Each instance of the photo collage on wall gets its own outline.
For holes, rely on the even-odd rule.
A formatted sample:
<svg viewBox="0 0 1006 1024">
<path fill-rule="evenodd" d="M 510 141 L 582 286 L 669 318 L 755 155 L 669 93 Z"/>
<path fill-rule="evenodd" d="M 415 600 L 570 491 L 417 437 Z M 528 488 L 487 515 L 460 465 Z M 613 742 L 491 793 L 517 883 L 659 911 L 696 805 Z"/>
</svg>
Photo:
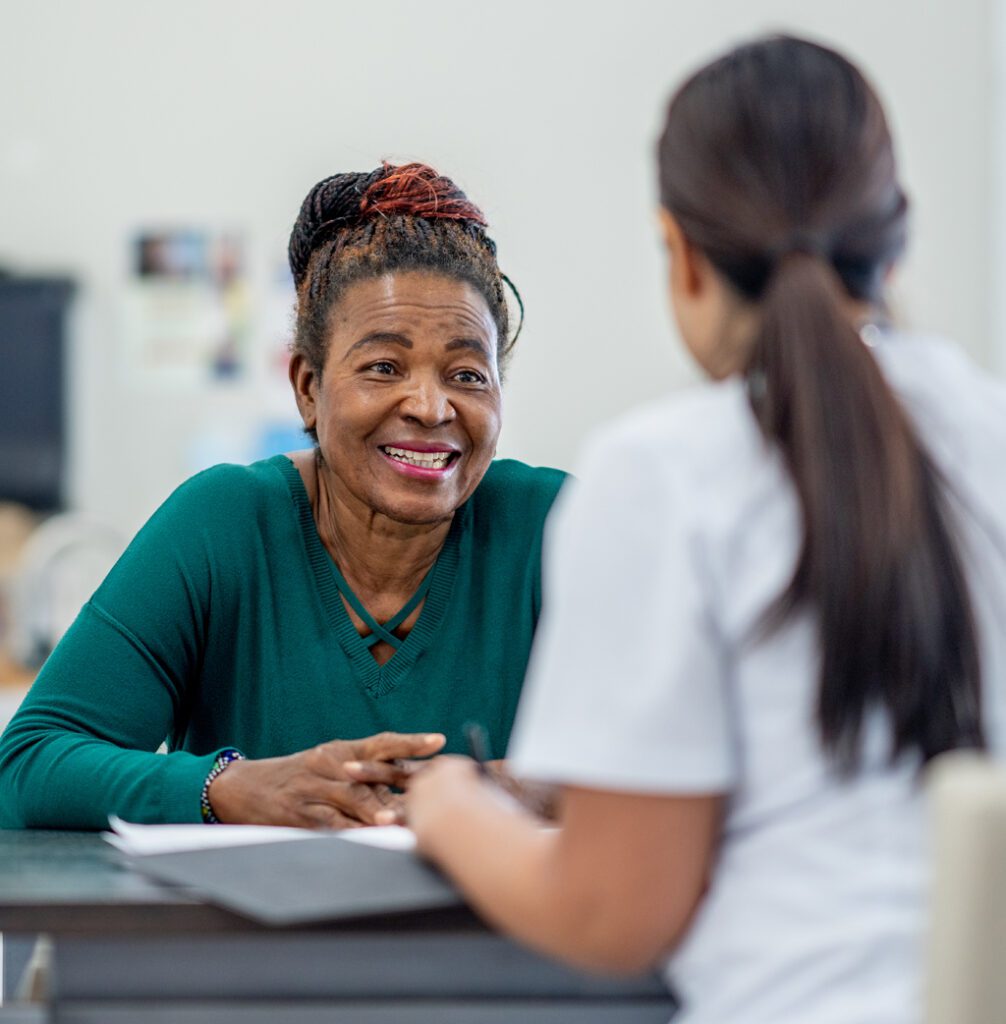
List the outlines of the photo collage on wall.
<svg viewBox="0 0 1006 1024">
<path fill-rule="evenodd" d="M 247 371 L 250 321 L 249 297 L 243 240 L 238 233 L 177 229 L 160 231 L 139 231 L 133 239 L 130 280 L 126 305 L 125 341 L 130 372 L 156 378 L 158 383 L 193 384 L 237 378 Z"/>
</svg>

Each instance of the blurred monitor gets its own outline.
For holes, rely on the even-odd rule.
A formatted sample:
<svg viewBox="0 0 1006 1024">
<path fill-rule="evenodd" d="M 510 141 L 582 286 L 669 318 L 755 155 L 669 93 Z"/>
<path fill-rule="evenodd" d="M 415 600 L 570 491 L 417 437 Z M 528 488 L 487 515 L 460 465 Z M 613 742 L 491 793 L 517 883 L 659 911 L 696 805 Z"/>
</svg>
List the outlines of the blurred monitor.
<svg viewBox="0 0 1006 1024">
<path fill-rule="evenodd" d="M 43 279 L 0 275 L 0 501 L 16 501 L 38 511 L 54 511 L 63 508 L 66 452 L 66 375 L 65 344 L 66 319 L 74 284 L 67 279 Z"/>
</svg>

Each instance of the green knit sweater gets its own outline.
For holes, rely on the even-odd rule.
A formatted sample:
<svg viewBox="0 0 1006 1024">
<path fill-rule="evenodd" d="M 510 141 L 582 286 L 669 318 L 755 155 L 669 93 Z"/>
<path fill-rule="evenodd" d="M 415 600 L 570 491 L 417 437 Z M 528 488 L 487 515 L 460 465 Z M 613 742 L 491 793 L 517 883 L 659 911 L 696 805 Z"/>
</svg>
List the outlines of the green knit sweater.
<svg viewBox="0 0 1006 1024">
<path fill-rule="evenodd" d="M 182 484 L 141 530 L 44 666 L 23 705 L 0 739 L 0 827 L 99 828 L 111 812 L 135 822 L 198 822 L 200 791 L 218 750 L 233 745 L 253 759 L 289 754 L 330 739 L 363 737 L 383 730 L 445 733 L 448 752 L 464 750 L 463 725 L 474 720 L 486 726 L 493 757 L 504 755 L 539 611 L 542 525 L 565 474 L 504 460 L 493 464 L 469 501 L 458 510 L 435 567 L 421 615 L 401 647 L 385 665 L 378 666 L 348 617 L 333 578 L 333 564 L 315 529 L 312 511 L 298 471 L 284 455 L 248 466 L 217 466 Z M 166 739 L 168 754 L 154 752 Z"/>
</svg>

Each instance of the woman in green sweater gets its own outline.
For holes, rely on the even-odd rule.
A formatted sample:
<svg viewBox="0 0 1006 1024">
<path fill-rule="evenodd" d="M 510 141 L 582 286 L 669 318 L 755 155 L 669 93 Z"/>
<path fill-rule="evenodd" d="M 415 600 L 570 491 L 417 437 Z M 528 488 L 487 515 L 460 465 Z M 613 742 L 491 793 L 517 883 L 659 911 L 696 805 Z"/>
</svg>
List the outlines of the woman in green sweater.
<svg viewBox="0 0 1006 1024">
<path fill-rule="evenodd" d="M 452 182 L 424 165 L 384 166 L 370 173 L 336 175 L 319 183 L 305 200 L 290 238 L 289 257 L 299 296 L 290 375 L 299 410 L 316 448 L 246 466 L 217 466 L 184 483 L 143 528 L 55 650 L 0 742 L 0 827 L 99 828 L 111 813 L 139 822 L 225 821 L 332 827 L 374 823 L 407 779 L 409 759 L 462 748 L 465 722 L 483 722 L 495 757 L 505 750 L 539 611 L 541 528 L 564 474 L 493 459 L 501 418 L 500 370 L 511 345 L 502 274 L 481 213 Z"/>
</svg>

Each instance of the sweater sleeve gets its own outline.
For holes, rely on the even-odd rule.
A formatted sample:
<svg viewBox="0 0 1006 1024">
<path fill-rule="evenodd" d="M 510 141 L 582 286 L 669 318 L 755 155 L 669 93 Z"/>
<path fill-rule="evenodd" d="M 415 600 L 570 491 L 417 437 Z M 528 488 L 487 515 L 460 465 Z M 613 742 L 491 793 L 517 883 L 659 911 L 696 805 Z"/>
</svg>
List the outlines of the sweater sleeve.
<svg viewBox="0 0 1006 1024">
<path fill-rule="evenodd" d="M 211 600 L 220 601 L 222 584 L 215 567 L 219 558 L 219 509 L 229 500 L 223 487 L 229 470 L 202 473 L 175 492 L 139 533 L 46 662 L 27 697 L 0 740 L 0 827 L 104 828 L 110 813 L 135 822 L 199 822 L 201 787 L 218 751 L 157 753 L 157 748 L 183 725 L 199 671 Z"/>
</svg>

